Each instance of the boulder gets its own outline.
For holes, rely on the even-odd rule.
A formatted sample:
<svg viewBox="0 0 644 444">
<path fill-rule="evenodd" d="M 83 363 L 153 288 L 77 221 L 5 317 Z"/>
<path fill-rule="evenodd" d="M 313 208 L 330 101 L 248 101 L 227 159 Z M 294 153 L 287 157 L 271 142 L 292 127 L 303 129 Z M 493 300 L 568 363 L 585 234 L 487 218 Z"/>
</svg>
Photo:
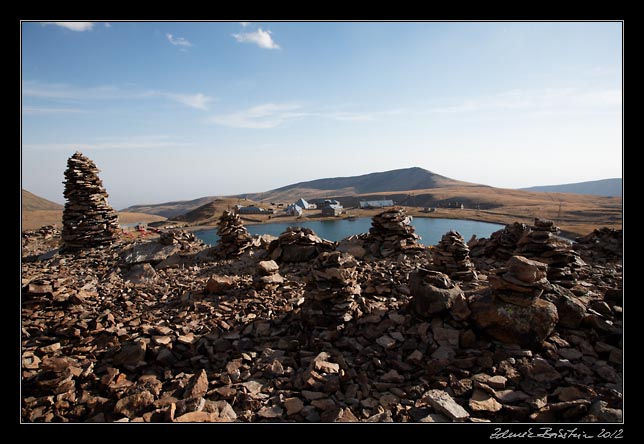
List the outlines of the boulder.
<svg viewBox="0 0 644 444">
<path fill-rule="evenodd" d="M 557 307 L 548 301 L 538 299 L 529 305 L 525 306 L 516 305 L 499 300 L 489 295 L 477 295 L 470 301 L 471 317 L 477 327 L 501 342 L 518 344 L 526 346 L 541 344 L 552 332 L 558 321 Z"/>
</svg>

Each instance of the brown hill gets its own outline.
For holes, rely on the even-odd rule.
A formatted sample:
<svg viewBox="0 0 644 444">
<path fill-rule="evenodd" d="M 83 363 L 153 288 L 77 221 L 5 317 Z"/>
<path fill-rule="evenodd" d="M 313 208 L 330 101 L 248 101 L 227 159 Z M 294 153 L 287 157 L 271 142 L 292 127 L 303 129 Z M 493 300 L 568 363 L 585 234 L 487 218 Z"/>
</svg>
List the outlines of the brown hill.
<svg viewBox="0 0 644 444">
<path fill-rule="evenodd" d="M 22 230 L 36 229 L 46 225 L 56 225 L 62 228 L 62 210 L 23 210 L 21 219 L 22 225 Z M 124 224 L 140 222 L 147 223 L 158 221 L 166 220 L 166 218 L 159 216 L 141 213 L 123 212 L 119 212 L 119 224 Z"/>
<path fill-rule="evenodd" d="M 418 167 L 402 169 L 373 173 L 358 176 L 327 178 L 293 184 L 263 193 L 254 193 L 246 196 L 252 200 L 289 202 L 297 200 L 301 197 L 306 199 L 328 197 L 330 193 L 339 196 L 363 195 L 375 193 L 396 192 L 403 192 L 439 188 L 464 187 L 478 185 L 449 178 Z"/>
<path fill-rule="evenodd" d="M 64 206 L 38 196 L 22 188 L 22 210 L 28 210 L 32 211 L 39 210 L 62 210 Z"/>
<path fill-rule="evenodd" d="M 245 206 L 255 203 L 247 200 L 243 200 L 238 198 L 214 198 L 216 199 L 184 214 L 172 218 L 172 220 L 186 222 L 196 225 L 216 224 L 219 218 L 222 214 L 224 210 L 230 210 L 238 203 Z"/>
<path fill-rule="evenodd" d="M 199 207 L 218 199 L 220 197 L 214 196 L 209 196 L 191 200 L 175 201 L 158 204 L 134 205 L 121 210 L 127 212 L 134 212 L 143 213 L 161 216 L 165 218 L 171 219 L 176 216 L 184 214 Z"/>
</svg>

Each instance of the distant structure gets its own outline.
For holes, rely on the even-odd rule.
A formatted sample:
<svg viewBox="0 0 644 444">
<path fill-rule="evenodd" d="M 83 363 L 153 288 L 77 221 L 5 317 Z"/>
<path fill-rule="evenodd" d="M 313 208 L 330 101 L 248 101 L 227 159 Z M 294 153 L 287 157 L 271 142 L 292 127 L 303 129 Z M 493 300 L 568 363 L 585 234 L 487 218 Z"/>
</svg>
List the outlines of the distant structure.
<svg viewBox="0 0 644 444">
<path fill-rule="evenodd" d="M 253 205 L 246 206 L 236 205 L 235 208 L 235 212 L 239 214 L 272 214 L 274 210 L 269 210 L 259 207 L 257 207 Z"/>
<path fill-rule="evenodd" d="M 295 204 L 291 204 L 284 210 L 287 215 L 294 216 L 301 216 L 303 211 L 301 207 L 300 206 Z"/>
<path fill-rule="evenodd" d="M 119 233 L 118 214 L 107 202 L 108 196 L 98 175 L 99 171 L 94 162 L 78 151 L 68 159 L 67 168 L 64 174 L 65 180 L 64 196 L 67 201 L 63 211 L 62 248 L 67 251 L 84 249 L 111 244 L 118 239 Z"/>
<path fill-rule="evenodd" d="M 360 201 L 359 204 L 360 208 L 362 209 L 377 208 L 381 208 L 394 206 L 394 204 L 393 200 L 375 200 L 371 201 Z"/>
<path fill-rule="evenodd" d="M 316 209 L 317 207 L 316 205 L 308 202 L 305 199 L 301 198 L 299 200 L 294 203 L 296 205 L 303 209 Z"/>
</svg>

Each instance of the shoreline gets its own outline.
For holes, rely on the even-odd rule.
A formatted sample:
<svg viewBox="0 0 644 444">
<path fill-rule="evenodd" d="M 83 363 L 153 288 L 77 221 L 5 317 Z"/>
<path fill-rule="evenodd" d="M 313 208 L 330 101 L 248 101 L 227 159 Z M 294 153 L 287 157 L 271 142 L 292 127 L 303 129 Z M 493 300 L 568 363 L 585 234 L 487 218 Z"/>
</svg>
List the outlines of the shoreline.
<svg viewBox="0 0 644 444">
<path fill-rule="evenodd" d="M 476 210 L 439 209 L 431 213 L 427 213 L 414 207 L 404 207 L 408 214 L 414 218 L 445 219 L 460 220 L 496 224 L 503 227 L 516 222 L 523 223 L 530 225 L 534 222 L 521 217 L 502 216 L 494 213 L 488 213 L 476 215 L 468 214 L 455 214 L 455 212 L 470 212 Z M 299 222 L 336 221 L 345 220 L 351 217 L 356 219 L 363 218 L 369 218 L 385 209 L 373 209 L 369 210 L 357 209 L 350 209 L 351 212 L 355 211 L 363 214 L 350 214 L 337 217 L 316 217 L 313 215 L 303 217 L 285 216 L 274 217 L 259 221 L 241 218 L 246 226 L 253 225 L 282 224 L 280 223 Z M 582 233 L 578 231 L 572 231 L 568 229 L 560 229 L 559 236 L 571 242 L 577 237 L 590 233 L 592 230 L 587 233 Z M 218 228 L 216 224 L 209 224 L 205 225 L 189 225 L 181 228 L 188 231 L 195 232 L 211 230 Z"/>
</svg>

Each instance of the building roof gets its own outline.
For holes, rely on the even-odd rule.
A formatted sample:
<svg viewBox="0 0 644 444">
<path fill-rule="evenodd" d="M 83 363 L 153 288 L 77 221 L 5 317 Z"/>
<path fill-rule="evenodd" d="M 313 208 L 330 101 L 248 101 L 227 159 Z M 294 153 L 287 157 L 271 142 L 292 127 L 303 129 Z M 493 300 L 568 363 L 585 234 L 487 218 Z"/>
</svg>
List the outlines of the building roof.
<svg viewBox="0 0 644 444">
<path fill-rule="evenodd" d="M 295 202 L 295 204 L 302 208 L 307 208 L 309 207 L 309 203 L 305 200 L 302 198 L 299 199 L 299 200 Z"/>
<path fill-rule="evenodd" d="M 392 206 L 394 205 L 393 200 L 373 200 L 371 201 L 361 201 L 359 202 L 360 208 L 371 207 L 377 207 Z"/>
</svg>

